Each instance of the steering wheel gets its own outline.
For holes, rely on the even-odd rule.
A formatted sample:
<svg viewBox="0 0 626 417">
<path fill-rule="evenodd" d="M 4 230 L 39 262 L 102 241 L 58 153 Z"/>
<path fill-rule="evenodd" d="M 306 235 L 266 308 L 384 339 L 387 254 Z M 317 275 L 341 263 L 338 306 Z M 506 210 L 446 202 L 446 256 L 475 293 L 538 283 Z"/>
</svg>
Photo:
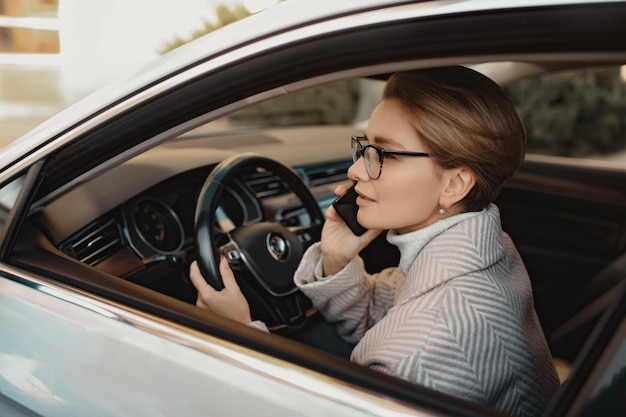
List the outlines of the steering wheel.
<svg viewBox="0 0 626 417">
<path fill-rule="evenodd" d="M 224 160 L 213 169 L 203 185 L 196 205 L 195 218 L 197 257 L 198 265 L 206 281 L 218 291 L 224 288 L 219 269 L 219 256 L 226 257 L 250 306 L 253 317 L 264 320 L 269 327 L 289 327 L 303 322 L 306 318 L 307 301 L 294 284 L 293 277 L 306 247 L 320 239 L 322 226 L 325 219 L 316 199 L 295 171 L 275 160 L 254 154 L 238 154 Z M 285 182 L 301 202 L 310 219 L 309 225 L 288 227 L 267 220 L 238 226 L 225 234 L 216 232 L 217 211 L 222 197 L 230 182 L 241 176 L 245 172 L 259 168 L 272 172 Z M 221 242 L 226 237 L 226 244 Z"/>
</svg>

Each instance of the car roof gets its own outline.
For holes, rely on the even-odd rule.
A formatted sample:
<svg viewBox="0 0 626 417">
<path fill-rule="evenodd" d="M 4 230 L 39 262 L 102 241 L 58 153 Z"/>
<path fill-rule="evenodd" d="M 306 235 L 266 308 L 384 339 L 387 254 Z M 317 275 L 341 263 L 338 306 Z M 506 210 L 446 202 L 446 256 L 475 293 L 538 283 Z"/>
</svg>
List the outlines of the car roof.
<svg viewBox="0 0 626 417">
<path fill-rule="evenodd" d="M 5 147 L 0 155 L 0 172 L 30 153 L 45 152 L 46 147 L 57 139 L 90 119 L 97 120 L 99 114 L 132 96 L 146 90 L 171 77 L 204 62 L 214 60 L 224 54 L 258 41 L 283 33 L 294 31 L 294 36 L 314 36 L 325 31 L 345 29 L 345 18 L 351 18 L 351 24 L 357 26 L 420 17 L 461 14 L 483 11 L 597 3 L 593 0 L 511 0 L 504 2 L 497 0 L 444 0 L 422 1 L 382 0 L 362 0 L 358 2 L 342 2 L 334 0 L 320 0 L 313 2 L 306 0 L 290 0 L 240 20 L 182 46 L 155 60 L 141 69 L 102 88 L 67 108 Z M 626 0 L 606 0 L 601 3 L 622 3 Z M 387 9 L 386 13 L 378 13 L 383 9 Z"/>
</svg>

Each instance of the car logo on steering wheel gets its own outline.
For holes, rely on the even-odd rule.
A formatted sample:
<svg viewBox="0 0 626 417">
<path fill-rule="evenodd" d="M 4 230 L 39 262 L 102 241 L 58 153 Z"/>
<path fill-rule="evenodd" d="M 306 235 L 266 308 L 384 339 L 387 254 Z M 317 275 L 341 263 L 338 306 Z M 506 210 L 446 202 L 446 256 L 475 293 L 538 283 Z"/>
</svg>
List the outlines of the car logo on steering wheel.
<svg viewBox="0 0 626 417">
<path fill-rule="evenodd" d="M 289 245 L 287 240 L 281 235 L 277 233 L 272 233 L 267 235 L 266 243 L 267 245 L 267 249 L 274 259 L 279 260 L 283 260 L 287 258 L 289 250 Z"/>
</svg>

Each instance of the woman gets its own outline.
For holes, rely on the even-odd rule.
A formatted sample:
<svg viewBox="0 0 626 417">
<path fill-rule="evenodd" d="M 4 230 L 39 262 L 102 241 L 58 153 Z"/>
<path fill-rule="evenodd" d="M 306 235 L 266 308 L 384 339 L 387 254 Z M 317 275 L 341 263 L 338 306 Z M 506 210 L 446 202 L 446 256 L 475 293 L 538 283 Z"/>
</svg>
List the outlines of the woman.
<svg viewBox="0 0 626 417">
<path fill-rule="evenodd" d="M 328 210 L 321 240 L 306 252 L 293 280 L 328 320 L 337 323 L 341 336 L 356 344 L 350 360 L 440 391 L 517 415 L 540 415 L 559 383 L 546 342 L 534 310 L 531 285 L 525 267 L 510 238 L 502 231 L 498 209 L 493 203 L 505 179 L 511 176 L 522 162 L 525 150 L 525 131 L 515 109 L 497 85 L 484 76 L 463 66 L 394 74 L 387 83 L 382 100 L 372 114 L 364 137 L 352 139 L 353 163 L 347 175 L 356 185 L 359 222 L 369 231 L 355 237 L 331 206 Z M 249 309 L 225 262 L 220 265 L 226 288 L 220 294 L 208 288 L 194 264 L 190 276 L 199 290 L 198 305 L 245 323 L 251 323 Z M 400 265 L 373 275 L 367 274 L 358 253 L 383 230 L 389 230 L 387 240 L 400 248 Z M 346 193 L 344 186 L 336 194 Z"/>
</svg>

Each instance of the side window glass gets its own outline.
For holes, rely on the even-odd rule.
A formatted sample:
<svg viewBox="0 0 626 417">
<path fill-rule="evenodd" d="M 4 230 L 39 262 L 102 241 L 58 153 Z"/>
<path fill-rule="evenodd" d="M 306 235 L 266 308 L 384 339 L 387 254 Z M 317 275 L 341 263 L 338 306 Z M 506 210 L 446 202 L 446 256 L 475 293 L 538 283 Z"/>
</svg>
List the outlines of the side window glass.
<svg viewBox="0 0 626 417">
<path fill-rule="evenodd" d="M 626 165 L 626 66 L 612 66 L 553 72 L 517 81 L 505 87 L 523 120 L 527 130 L 528 140 L 528 153 L 571 157 L 623 161 Z"/>
<path fill-rule="evenodd" d="M 9 213 L 15 202 L 22 186 L 24 181 L 24 176 L 21 176 L 0 188 L 0 232 L 4 229 Z"/>
</svg>

